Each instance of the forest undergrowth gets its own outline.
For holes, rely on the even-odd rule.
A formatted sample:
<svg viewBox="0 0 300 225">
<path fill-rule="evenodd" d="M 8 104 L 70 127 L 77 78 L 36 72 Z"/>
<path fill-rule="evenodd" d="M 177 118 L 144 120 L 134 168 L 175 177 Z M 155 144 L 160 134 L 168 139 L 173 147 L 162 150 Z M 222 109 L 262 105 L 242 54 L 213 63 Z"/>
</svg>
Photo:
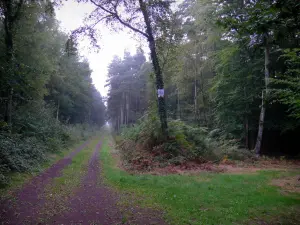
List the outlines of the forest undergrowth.
<svg viewBox="0 0 300 225">
<path fill-rule="evenodd" d="M 246 161 L 250 162 L 256 160 L 255 154 L 251 151 L 239 147 L 237 140 L 228 140 L 218 129 L 210 130 L 205 127 L 196 127 L 185 123 L 179 120 L 169 120 L 169 136 L 164 139 L 159 126 L 159 122 L 157 118 L 150 113 L 136 124 L 130 127 L 124 127 L 119 135 L 115 137 L 118 145 L 121 150 L 123 163 L 125 168 L 136 170 L 150 170 L 156 167 L 166 167 L 171 165 L 175 166 L 191 164 L 196 165 L 194 164 L 216 163 L 234 160 Z"/>
<path fill-rule="evenodd" d="M 194 171 L 231 172 L 239 172 L 248 171 L 245 168 L 255 171 L 266 168 L 278 169 L 289 168 L 299 168 L 300 162 L 296 158 L 289 160 L 284 157 L 271 157 L 265 156 L 257 157 L 254 151 L 246 149 L 240 146 L 239 140 L 229 138 L 223 133 L 221 129 L 209 129 L 205 127 L 198 127 L 190 125 L 180 120 L 169 120 L 169 137 L 163 138 L 157 117 L 153 116 L 151 112 L 130 127 L 123 127 L 119 135 L 114 136 L 121 155 L 120 165 L 125 170 L 138 172 L 165 173 L 180 173 L 183 171 Z"/>
<path fill-rule="evenodd" d="M 25 106 L 26 110 L 20 108 L 20 112 L 16 112 L 15 124 L 12 131 L 6 123 L 1 123 L 0 140 L 0 188 L 4 188 L 9 185 L 13 185 L 23 180 L 21 177 L 29 176 L 33 173 L 37 173 L 54 160 L 60 155 L 64 154 L 67 149 L 74 145 L 91 137 L 99 127 L 86 124 L 64 124 L 56 120 L 53 116 L 53 110 L 51 107 L 43 106 L 42 108 L 40 104 L 33 104 Z"/>
<path fill-rule="evenodd" d="M 166 211 L 165 218 L 170 224 L 298 224 L 300 219 L 296 216 L 299 214 L 299 192 L 297 192 L 297 171 L 289 164 L 284 170 L 281 163 L 280 169 L 270 168 L 262 168 L 259 170 L 251 170 L 254 168 L 245 168 L 245 170 L 235 171 L 219 172 L 203 170 L 194 171 L 194 173 L 153 173 L 139 172 L 126 169 L 120 165 L 124 156 L 123 149 L 118 150 L 118 146 L 114 146 L 111 141 L 105 144 L 101 153 L 101 157 L 103 164 L 103 173 L 108 183 L 114 186 L 120 191 L 126 193 L 125 197 L 121 200 L 121 204 L 125 207 L 135 204 L 150 207 L 156 209 Z"/>
</svg>

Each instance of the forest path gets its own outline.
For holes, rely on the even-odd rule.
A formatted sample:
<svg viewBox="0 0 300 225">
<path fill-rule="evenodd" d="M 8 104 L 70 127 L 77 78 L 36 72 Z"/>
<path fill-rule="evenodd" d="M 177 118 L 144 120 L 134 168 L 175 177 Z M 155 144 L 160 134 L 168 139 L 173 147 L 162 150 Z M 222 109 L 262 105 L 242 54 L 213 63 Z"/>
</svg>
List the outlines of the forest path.
<svg viewBox="0 0 300 225">
<path fill-rule="evenodd" d="M 133 205 L 124 210 L 124 207 L 120 207 L 119 202 L 121 195 L 103 183 L 103 179 L 99 159 L 99 155 L 103 142 L 107 140 L 106 134 L 85 143 L 63 159 L 57 162 L 44 172 L 35 177 L 14 194 L 15 199 L 6 200 L 1 202 L 0 211 L 0 224 L 97 224 L 101 225 L 120 224 L 166 224 L 153 210 L 143 208 Z"/>
</svg>

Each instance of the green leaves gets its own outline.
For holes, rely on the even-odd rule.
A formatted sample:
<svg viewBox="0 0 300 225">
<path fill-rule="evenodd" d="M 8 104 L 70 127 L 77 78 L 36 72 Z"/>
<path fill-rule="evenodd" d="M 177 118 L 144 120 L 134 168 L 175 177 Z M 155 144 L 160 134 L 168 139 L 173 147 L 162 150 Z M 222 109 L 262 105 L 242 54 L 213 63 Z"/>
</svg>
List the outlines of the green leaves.
<svg viewBox="0 0 300 225">
<path fill-rule="evenodd" d="M 8 172 L 29 171 L 47 159 L 47 153 L 56 152 L 62 149 L 73 140 L 79 140 L 86 137 L 89 129 L 80 125 L 72 128 L 66 126 L 63 124 L 87 123 L 91 126 L 95 125 L 102 126 L 105 121 L 105 107 L 102 97 L 92 83 L 91 72 L 88 62 L 80 57 L 74 42 L 68 41 L 72 55 L 65 52 L 65 45 L 68 39 L 66 34 L 59 30 L 58 21 L 54 18 L 53 10 L 47 2 L 23 1 L 17 18 L 13 21 L 11 34 L 4 29 L 4 24 L 0 24 L 0 34 L 6 38 L 8 34 L 12 35 L 13 48 L 12 55 L 6 42 L 0 41 L 0 96 L 1 100 L 0 115 L 0 183 L 7 182 Z M 7 14 L 1 16 L 1 22 L 6 21 Z M 8 114 L 12 115 L 12 122 L 8 122 Z M 2 9 L 4 5 L 0 4 L 0 14 Z M 13 1 L 6 1 L 10 4 Z"/>
<path fill-rule="evenodd" d="M 273 101 L 277 101 L 287 106 L 288 108 L 288 113 L 290 117 L 294 118 L 297 122 L 292 129 L 297 127 L 300 123 L 300 72 L 299 68 L 300 64 L 300 59 L 298 55 L 300 50 L 299 48 L 290 50 L 286 50 L 282 58 L 284 58 L 287 69 L 284 74 L 276 74 L 275 78 L 270 81 L 273 86 L 271 94 Z"/>
<path fill-rule="evenodd" d="M 151 69 L 150 64 L 145 62 L 146 60 L 143 52 L 139 51 L 135 55 L 131 55 L 126 51 L 123 59 L 118 57 L 114 57 L 114 58 L 109 66 L 109 71 L 108 75 L 109 77 L 107 85 L 110 87 L 108 95 L 108 113 L 111 120 L 117 132 L 121 126 L 131 124 L 137 121 L 138 118 L 143 114 L 147 107 L 148 100 L 147 93 L 147 83 Z"/>
</svg>

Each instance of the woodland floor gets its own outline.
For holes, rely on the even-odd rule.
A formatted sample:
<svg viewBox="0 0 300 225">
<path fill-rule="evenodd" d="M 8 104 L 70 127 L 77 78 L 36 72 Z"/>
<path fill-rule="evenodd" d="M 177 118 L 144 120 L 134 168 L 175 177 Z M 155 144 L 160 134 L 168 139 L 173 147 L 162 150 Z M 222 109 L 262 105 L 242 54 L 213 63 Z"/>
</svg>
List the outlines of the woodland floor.
<svg viewBox="0 0 300 225">
<path fill-rule="evenodd" d="M 114 147 L 113 139 L 106 130 L 98 136 L 86 142 L 40 174 L 30 179 L 20 188 L 6 193 L 0 200 L 0 224 L 96 224 L 100 225 L 115 224 L 211 224 L 300 224 L 300 171 L 298 165 L 291 165 L 279 162 L 268 166 L 264 162 L 260 166 L 254 165 L 239 166 L 227 164 L 219 165 L 217 169 L 211 169 L 213 165 L 194 165 L 155 171 L 150 174 L 133 174 L 118 168 L 119 153 Z"/>
</svg>

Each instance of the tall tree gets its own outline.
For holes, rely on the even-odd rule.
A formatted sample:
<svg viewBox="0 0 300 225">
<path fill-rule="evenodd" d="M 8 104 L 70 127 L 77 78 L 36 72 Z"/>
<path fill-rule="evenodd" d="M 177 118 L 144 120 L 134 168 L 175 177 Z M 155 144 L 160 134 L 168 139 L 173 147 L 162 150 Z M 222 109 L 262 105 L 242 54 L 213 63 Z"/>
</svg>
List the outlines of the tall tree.
<svg viewBox="0 0 300 225">
<path fill-rule="evenodd" d="M 227 1 L 223 1 L 226 14 L 223 14 L 221 19 L 230 32 L 233 34 L 235 39 L 242 40 L 248 40 L 249 46 L 257 46 L 264 49 L 264 79 L 265 87 L 262 93 L 261 98 L 262 100 L 257 137 L 255 148 L 257 155 L 259 155 L 261 151 L 261 146 L 265 121 L 265 115 L 267 104 L 269 97 L 269 84 L 270 74 L 274 75 L 274 71 L 271 71 L 271 56 L 278 47 L 282 46 L 281 42 L 284 40 L 290 39 L 291 29 L 295 29 L 297 26 L 297 16 L 287 13 L 292 9 L 287 5 L 293 2 L 285 3 L 287 1 L 272 1 L 267 0 L 263 1 L 247 1 L 246 3 L 243 1 L 235 1 L 231 2 Z M 284 32 L 288 29 L 289 31 L 288 39 L 284 37 Z M 289 14 L 290 19 L 289 24 L 285 22 L 287 18 L 286 14 Z M 299 8 L 299 4 L 293 3 L 295 8 Z M 233 4 L 237 4 L 237 7 L 233 7 Z"/>
<path fill-rule="evenodd" d="M 166 105 L 164 95 L 164 82 L 156 47 L 155 38 L 159 35 L 160 31 L 158 28 L 155 33 L 152 27 L 159 21 L 167 20 L 170 14 L 170 7 L 171 1 L 163 1 L 159 0 L 151 1 L 145 1 L 141 0 L 137 1 L 118 0 L 114 1 L 94 0 L 88 1 L 97 7 L 88 17 L 92 23 L 92 25 L 88 26 L 86 30 L 90 30 L 97 24 L 102 21 L 106 21 L 108 23 L 117 23 L 146 38 L 148 42 L 151 55 L 152 63 L 155 72 L 157 93 L 158 108 L 162 132 L 164 136 L 168 136 L 168 131 Z M 80 2 L 88 2 L 81 0 L 77 0 Z M 78 30 L 82 32 L 82 29 Z"/>
<path fill-rule="evenodd" d="M 13 43 L 15 25 L 20 15 L 21 8 L 24 2 L 23 0 L 14 1 L 12 0 L 2 0 L 0 3 L 0 13 L 1 19 L 4 25 L 5 52 L 6 58 L 6 67 L 5 65 L 7 77 L 1 77 L 1 86 L 5 88 L 4 94 L 7 98 L 7 103 L 5 116 L 5 120 L 11 125 L 12 119 L 12 104 L 13 86 L 15 74 L 14 46 L 14 41 Z"/>
<path fill-rule="evenodd" d="M 131 56 L 129 52 L 125 52 L 123 60 L 115 56 L 110 65 L 109 66 L 108 77 L 109 77 L 108 81 L 107 86 L 109 86 L 108 99 L 108 112 L 112 123 L 117 131 L 123 126 L 129 125 L 137 121 L 142 115 L 146 109 L 147 105 L 146 95 L 147 93 L 146 88 L 147 76 L 149 76 L 150 70 L 147 62 L 145 62 L 145 58 L 142 52 L 138 51 L 135 55 Z"/>
</svg>

